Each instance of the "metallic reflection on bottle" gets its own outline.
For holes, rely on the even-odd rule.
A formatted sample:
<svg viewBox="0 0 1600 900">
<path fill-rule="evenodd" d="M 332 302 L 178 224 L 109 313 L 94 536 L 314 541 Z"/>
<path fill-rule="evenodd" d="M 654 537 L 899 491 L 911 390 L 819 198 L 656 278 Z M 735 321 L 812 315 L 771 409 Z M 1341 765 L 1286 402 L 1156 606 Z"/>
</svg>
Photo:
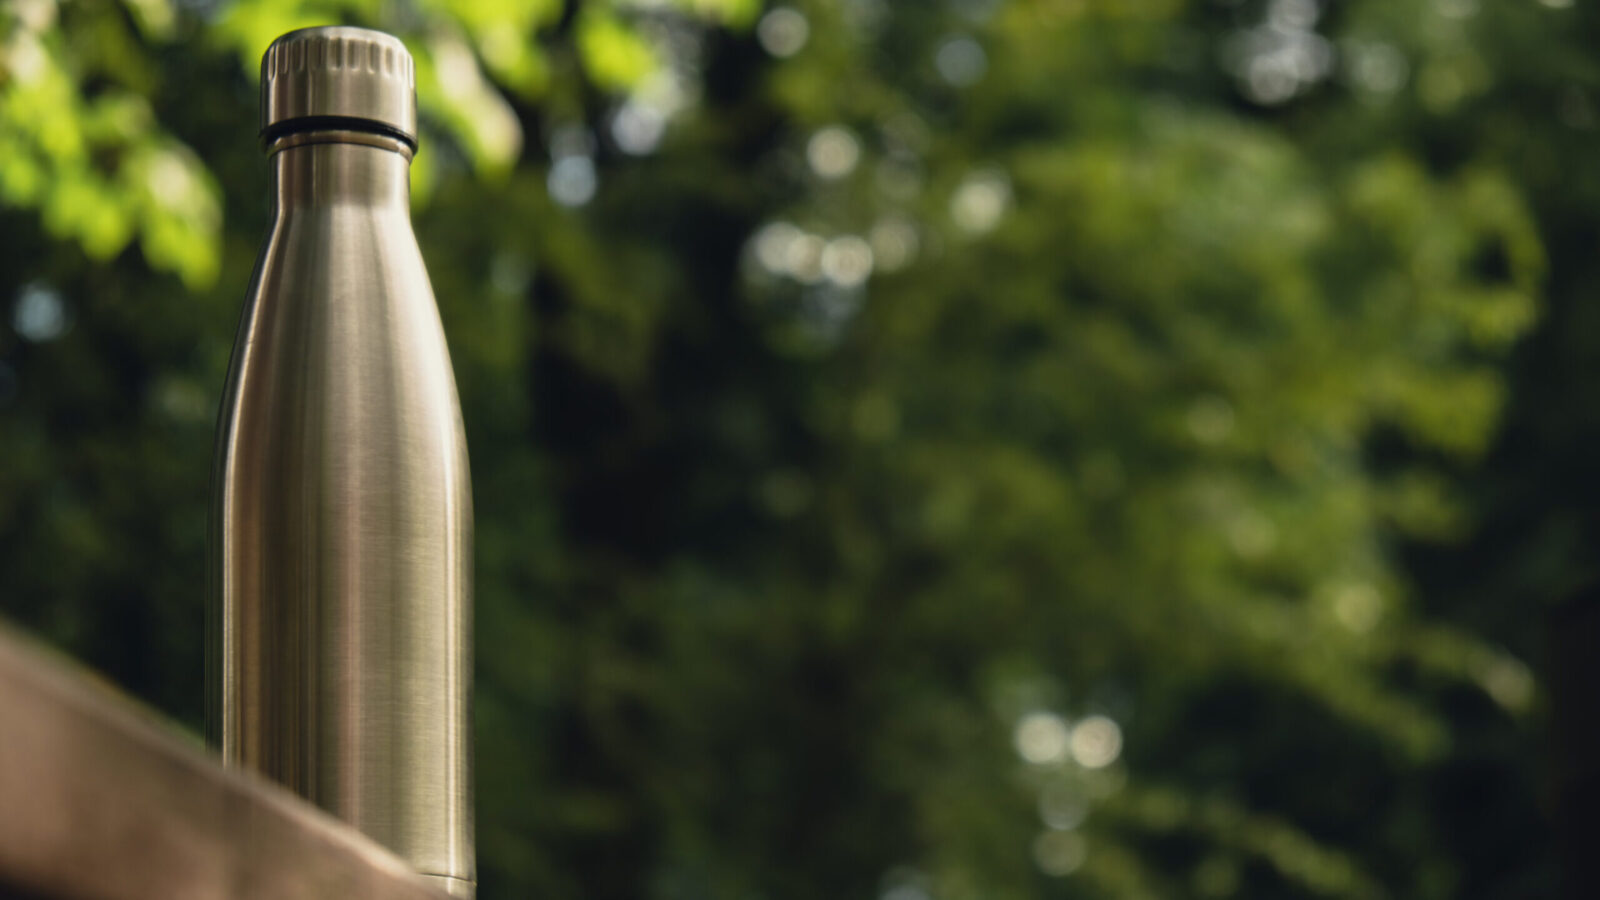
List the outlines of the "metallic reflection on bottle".
<svg viewBox="0 0 1600 900">
<path fill-rule="evenodd" d="M 457 897 L 475 893 L 470 740 L 472 515 L 466 449 L 454 380 L 438 312 L 410 220 L 408 174 L 416 139 L 413 61 L 397 38 L 361 28 L 327 27 L 292 32 L 276 40 L 262 60 L 263 140 L 272 168 L 273 218 L 248 294 L 222 406 L 213 482 L 208 665 L 208 733 L 228 764 L 262 772 L 370 835 Z"/>
</svg>

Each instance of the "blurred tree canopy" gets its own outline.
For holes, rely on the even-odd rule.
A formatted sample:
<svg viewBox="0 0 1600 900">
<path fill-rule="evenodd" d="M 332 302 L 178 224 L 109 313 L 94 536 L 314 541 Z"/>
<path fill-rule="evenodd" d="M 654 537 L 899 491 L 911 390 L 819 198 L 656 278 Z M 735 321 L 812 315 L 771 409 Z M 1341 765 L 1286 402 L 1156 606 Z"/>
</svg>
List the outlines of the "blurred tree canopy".
<svg viewBox="0 0 1600 900">
<path fill-rule="evenodd" d="M 471 446 L 478 521 L 478 834 L 483 897 L 973 900 L 1067 897 L 1532 897 L 1555 892 L 1548 778 L 1536 780 L 1546 703 L 1540 631 L 1560 602 L 1591 582 L 1600 485 L 1585 451 L 1597 436 L 1594 285 L 1599 11 L 1561 0 L 783 0 L 11 0 L 0 18 L 0 609 L 191 726 L 198 726 L 207 480 L 216 406 L 244 286 L 269 212 L 257 132 L 256 65 L 269 40 L 293 27 L 347 21 L 400 33 L 416 54 L 424 132 L 413 172 L 416 222 L 452 347 Z"/>
</svg>

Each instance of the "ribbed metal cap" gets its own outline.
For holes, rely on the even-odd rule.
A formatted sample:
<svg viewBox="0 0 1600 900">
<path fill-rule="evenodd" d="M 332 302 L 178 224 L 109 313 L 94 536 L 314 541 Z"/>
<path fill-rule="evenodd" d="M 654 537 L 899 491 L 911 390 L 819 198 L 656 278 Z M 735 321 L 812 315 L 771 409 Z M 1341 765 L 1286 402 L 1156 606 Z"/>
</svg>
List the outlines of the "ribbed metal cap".
<svg viewBox="0 0 1600 900">
<path fill-rule="evenodd" d="M 271 44 L 262 58 L 262 128 L 265 135 L 294 120 L 318 117 L 341 117 L 365 120 L 404 135 L 414 144 L 416 139 L 415 69 L 412 57 L 398 38 L 380 31 L 348 26 L 325 26 L 296 30 L 280 36 Z"/>
</svg>

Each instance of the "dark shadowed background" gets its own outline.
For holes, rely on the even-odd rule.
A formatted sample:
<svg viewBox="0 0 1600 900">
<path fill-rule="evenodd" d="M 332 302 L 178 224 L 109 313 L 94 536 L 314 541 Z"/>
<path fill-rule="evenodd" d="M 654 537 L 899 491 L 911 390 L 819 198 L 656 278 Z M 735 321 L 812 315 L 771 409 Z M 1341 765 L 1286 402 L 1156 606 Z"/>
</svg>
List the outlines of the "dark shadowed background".
<svg viewBox="0 0 1600 900">
<path fill-rule="evenodd" d="M 415 223 L 446 324 L 465 412 L 476 501 L 478 831 L 484 900 L 1021 900 L 1025 898 L 1518 898 L 1589 895 L 1600 776 L 1600 597 L 1590 591 L 1600 536 L 1600 296 L 1600 8 L 1573 0 L 516 0 L 10 0 L 0 8 L 0 615 L 72 653 L 191 729 L 200 729 L 207 484 L 215 414 L 242 296 L 267 219 L 267 166 L 257 143 L 256 64 L 271 38 L 298 25 L 350 22 L 397 32 L 417 55 L 424 137 L 414 169 Z"/>
</svg>

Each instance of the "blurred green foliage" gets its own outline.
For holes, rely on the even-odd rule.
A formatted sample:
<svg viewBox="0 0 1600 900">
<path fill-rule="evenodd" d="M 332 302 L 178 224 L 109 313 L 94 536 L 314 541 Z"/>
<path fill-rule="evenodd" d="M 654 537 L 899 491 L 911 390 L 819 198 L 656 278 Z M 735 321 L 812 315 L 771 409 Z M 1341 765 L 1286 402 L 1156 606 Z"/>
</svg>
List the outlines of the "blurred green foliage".
<svg viewBox="0 0 1600 900">
<path fill-rule="evenodd" d="M 1582 450 L 1600 420 L 1582 399 L 1593 374 L 1592 233 L 1596 13 L 1559 0 L 946 0 L 912 5 L 870 0 L 412 0 L 12 0 L 0 21 L 0 558 L 0 608 L 192 726 L 200 713 L 205 505 L 213 420 L 241 295 L 266 218 L 266 170 L 256 145 L 256 61 L 273 36 L 299 26 L 342 21 L 399 32 L 417 56 L 424 135 L 414 170 L 417 228 L 441 304 L 465 407 L 478 511 L 478 792 L 483 897 L 947 900 L 1053 897 L 1530 897 L 1555 889 L 1532 761 L 1544 690 L 1532 670 L 1543 606 L 1595 574 L 1584 553 L 1598 490 Z"/>
</svg>

